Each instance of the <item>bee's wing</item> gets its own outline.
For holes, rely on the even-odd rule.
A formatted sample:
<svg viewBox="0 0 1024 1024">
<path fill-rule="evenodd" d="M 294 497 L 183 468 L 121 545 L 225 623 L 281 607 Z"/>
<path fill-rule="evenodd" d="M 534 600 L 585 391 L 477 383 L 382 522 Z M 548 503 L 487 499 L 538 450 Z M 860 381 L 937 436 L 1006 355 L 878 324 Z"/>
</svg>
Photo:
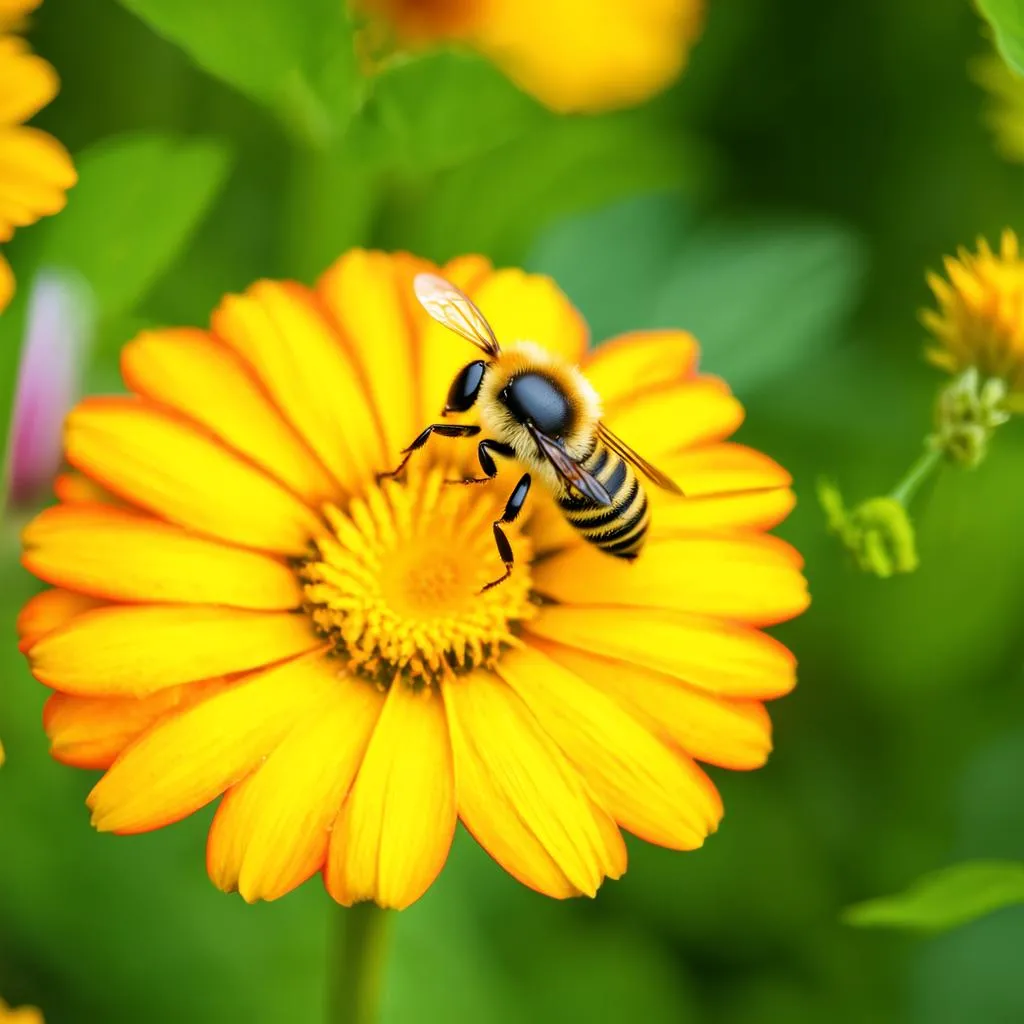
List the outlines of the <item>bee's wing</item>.
<svg viewBox="0 0 1024 1024">
<path fill-rule="evenodd" d="M 588 498 L 602 506 L 611 506 L 612 497 L 601 483 L 568 455 L 566 451 L 552 438 L 536 429 L 532 424 L 526 424 L 527 428 L 537 444 L 540 453 L 564 481 Z"/>
<path fill-rule="evenodd" d="M 499 355 L 499 346 L 493 331 L 480 311 L 470 298 L 454 285 L 440 276 L 421 272 L 414 279 L 413 286 L 417 299 L 429 315 L 436 321 L 476 345 L 491 357 Z"/>
<path fill-rule="evenodd" d="M 683 491 L 669 477 L 646 460 L 612 432 L 604 423 L 599 423 L 597 432 L 600 440 L 610 449 L 632 465 L 659 487 L 674 494 L 682 495 Z"/>
</svg>

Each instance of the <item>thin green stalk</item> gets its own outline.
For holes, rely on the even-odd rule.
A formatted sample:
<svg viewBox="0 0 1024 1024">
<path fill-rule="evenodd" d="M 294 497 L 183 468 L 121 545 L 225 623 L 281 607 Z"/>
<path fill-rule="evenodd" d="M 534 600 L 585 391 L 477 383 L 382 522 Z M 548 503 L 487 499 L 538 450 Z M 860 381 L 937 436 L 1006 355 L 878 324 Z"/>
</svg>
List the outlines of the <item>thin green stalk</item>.
<svg viewBox="0 0 1024 1024">
<path fill-rule="evenodd" d="M 387 957 L 388 937 L 393 912 L 382 910 L 370 901 L 347 908 L 338 906 L 335 910 L 334 933 L 329 956 L 327 986 L 327 1024 L 379 1024 L 383 976 Z"/>
<path fill-rule="evenodd" d="M 943 452 L 936 448 L 927 448 L 890 493 L 890 498 L 906 508 L 921 485 L 940 463 L 943 457 Z"/>
</svg>

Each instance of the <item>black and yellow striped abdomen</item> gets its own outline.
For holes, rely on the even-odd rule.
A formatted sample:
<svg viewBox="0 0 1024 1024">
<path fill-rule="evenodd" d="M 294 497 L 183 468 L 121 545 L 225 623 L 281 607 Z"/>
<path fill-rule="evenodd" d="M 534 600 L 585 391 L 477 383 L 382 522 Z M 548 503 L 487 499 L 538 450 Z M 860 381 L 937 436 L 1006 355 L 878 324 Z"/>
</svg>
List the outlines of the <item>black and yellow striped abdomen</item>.
<svg viewBox="0 0 1024 1024">
<path fill-rule="evenodd" d="M 633 468 L 623 459 L 599 443 L 593 452 L 579 464 L 603 485 L 613 500 L 611 506 L 602 506 L 566 486 L 565 490 L 558 498 L 558 504 L 569 523 L 588 541 L 608 553 L 631 561 L 638 555 L 644 543 L 650 520 L 647 496 Z"/>
</svg>

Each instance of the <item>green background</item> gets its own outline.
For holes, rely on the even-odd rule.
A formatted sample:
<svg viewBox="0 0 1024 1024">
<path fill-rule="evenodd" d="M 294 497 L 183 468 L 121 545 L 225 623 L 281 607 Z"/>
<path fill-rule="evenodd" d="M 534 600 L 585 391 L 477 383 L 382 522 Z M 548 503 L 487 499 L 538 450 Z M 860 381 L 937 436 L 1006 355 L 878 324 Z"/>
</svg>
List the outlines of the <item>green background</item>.
<svg viewBox="0 0 1024 1024">
<path fill-rule="evenodd" d="M 690 327 L 705 343 L 704 368 L 727 375 L 749 412 L 740 436 L 794 471 L 800 505 L 781 531 L 805 553 L 814 604 L 804 618 L 777 631 L 802 662 L 797 692 L 773 707 L 777 752 L 757 774 L 714 773 L 728 808 L 722 828 L 699 853 L 674 854 L 633 842 L 629 873 L 590 901 L 555 904 L 516 885 L 462 834 L 436 887 L 397 920 L 385 984 L 386 1023 L 560 1021 L 742 1024 L 874 1022 L 1017 1024 L 1024 1019 L 1024 908 L 1009 908 L 936 938 L 853 928 L 839 922 L 844 906 L 902 888 L 924 872 L 967 858 L 1024 858 L 1023 544 L 1024 432 L 1012 422 L 977 472 L 946 470 L 918 496 L 919 572 L 885 582 L 858 575 L 825 531 L 813 490 L 819 474 L 837 477 L 850 501 L 888 490 L 917 454 L 941 376 L 923 364 L 917 310 L 929 300 L 922 274 L 956 246 L 1022 223 L 1022 171 L 999 161 L 979 118 L 984 98 L 967 76 L 967 60 L 990 49 L 968 2 L 715 2 L 686 77 L 647 107 L 622 114 L 558 120 L 518 93 L 479 59 L 446 53 L 410 62 L 356 97 L 336 0 L 92 0 L 45 0 L 29 38 L 63 76 L 63 93 L 37 120 L 71 148 L 83 178 L 64 215 L 21 232 L 7 251 L 19 276 L 19 297 L 0 323 L 0 412 L 6 420 L 32 268 L 56 263 L 76 267 L 94 286 L 102 319 L 89 388 L 115 389 L 117 348 L 142 324 L 203 323 L 220 296 L 261 276 L 312 276 L 350 244 L 409 248 L 436 259 L 471 250 L 554 274 L 591 321 L 596 339 L 630 326 Z M 14 649 L 13 616 L 35 586 L 17 566 L 17 517 L 4 520 L 0 726 L 9 761 L 0 774 L 0 994 L 44 1006 L 48 1022 L 319 1021 L 334 909 L 317 879 L 275 904 L 249 907 L 208 883 L 202 853 L 209 812 L 156 834 L 122 839 L 92 832 L 83 803 L 92 776 L 51 763 L 38 718 L 45 696 Z"/>
</svg>

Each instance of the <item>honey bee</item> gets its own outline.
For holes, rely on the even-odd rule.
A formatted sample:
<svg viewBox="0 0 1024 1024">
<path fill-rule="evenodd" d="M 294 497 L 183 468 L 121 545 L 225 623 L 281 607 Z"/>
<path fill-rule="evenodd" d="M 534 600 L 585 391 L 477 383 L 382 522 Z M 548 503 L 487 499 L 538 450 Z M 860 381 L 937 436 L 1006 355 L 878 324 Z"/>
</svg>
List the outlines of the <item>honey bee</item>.
<svg viewBox="0 0 1024 1024">
<path fill-rule="evenodd" d="M 418 274 L 413 282 L 416 298 L 433 319 L 480 348 L 487 357 L 470 362 L 453 379 L 441 416 L 465 412 L 477 405 L 481 425 L 438 423 L 427 426 L 403 452 L 399 466 L 381 477 L 399 476 L 413 453 L 423 447 L 432 435 L 453 438 L 489 434 L 477 444 L 477 456 L 483 475 L 453 482 L 468 484 L 485 483 L 498 475 L 494 455 L 516 459 L 527 469 L 509 495 L 501 518 L 493 523 L 494 540 L 506 571 L 482 589 L 486 591 L 510 578 L 515 553 L 502 527 L 515 521 L 523 509 L 534 474 L 551 491 L 568 523 L 587 541 L 612 556 L 632 561 L 643 548 L 650 522 L 647 496 L 636 471 L 670 493 L 683 494 L 674 482 L 639 455 L 600 421 L 601 400 L 592 386 L 578 369 L 535 343 L 520 340 L 502 349 L 490 325 L 470 298 L 447 280 L 432 274 Z"/>
</svg>

